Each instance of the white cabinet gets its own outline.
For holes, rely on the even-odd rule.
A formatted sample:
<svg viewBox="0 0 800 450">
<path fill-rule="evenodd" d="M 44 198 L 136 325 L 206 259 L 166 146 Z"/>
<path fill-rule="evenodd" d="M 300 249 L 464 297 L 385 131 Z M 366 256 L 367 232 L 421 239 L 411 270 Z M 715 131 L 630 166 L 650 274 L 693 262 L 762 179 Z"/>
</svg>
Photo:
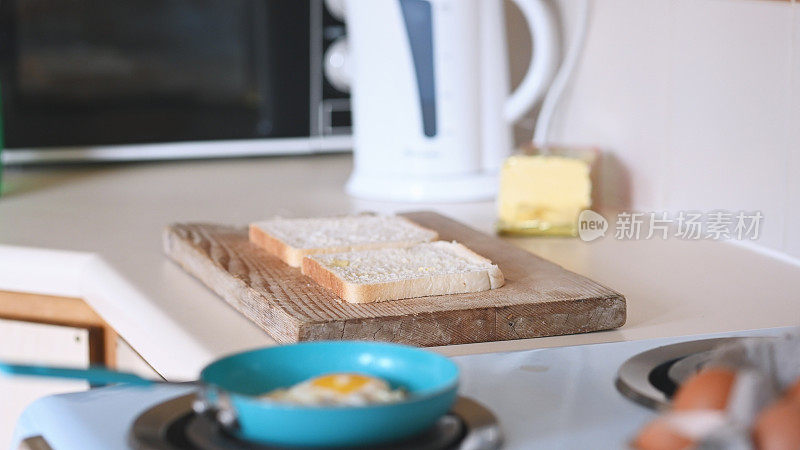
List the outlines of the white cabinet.
<svg viewBox="0 0 800 450">
<path fill-rule="evenodd" d="M 36 294 L 0 291 L 0 339 L 0 360 L 14 362 L 64 366 L 86 368 L 90 363 L 116 365 L 119 370 L 133 372 L 147 377 L 159 378 L 147 363 L 117 335 L 105 321 L 81 299 L 68 297 L 58 297 Z M 7 447 L 19 415 L 25 407 L 38 398 L 51 394 L 87 390 L 87 382 L 77 381 L 24 378 L 0 378 L 0 449 Z"/>
<path fill-rule="evenodd" d="M 65 365 L 76 367 L 88 367 L 88 331 L 83 329 L 5 320 L 0 319 L 0 360 L 12 362 Z M 88 388 L 88 383 L 81 381 L 57 380 L 16 377 L 12 378 L 0 377 L 0 448 L 8 448 L 18 416 L 26 406 L 38 398 L 51 394 L 84 390 Z"/>
</svg>

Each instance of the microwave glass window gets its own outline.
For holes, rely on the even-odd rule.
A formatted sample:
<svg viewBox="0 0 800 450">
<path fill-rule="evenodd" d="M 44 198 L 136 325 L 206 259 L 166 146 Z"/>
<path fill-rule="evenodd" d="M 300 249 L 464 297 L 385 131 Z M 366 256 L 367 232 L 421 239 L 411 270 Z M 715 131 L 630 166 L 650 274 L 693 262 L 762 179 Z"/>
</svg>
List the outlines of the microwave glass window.
<svg viewBox="0 0 800 450">
<path fill-rule="evenodd" d="M 94 145 L 175 141 L 307 136 L 309 132 L 309 2 L 301 1 L 229 0 L 117 0 L 108 2 L 84 0 L 20 0 L 3 2 L 1 26 L 11 27 L 2 34 L 2 71 L 9 146 L 37 147 L 63 145 Z"/>
</svg>

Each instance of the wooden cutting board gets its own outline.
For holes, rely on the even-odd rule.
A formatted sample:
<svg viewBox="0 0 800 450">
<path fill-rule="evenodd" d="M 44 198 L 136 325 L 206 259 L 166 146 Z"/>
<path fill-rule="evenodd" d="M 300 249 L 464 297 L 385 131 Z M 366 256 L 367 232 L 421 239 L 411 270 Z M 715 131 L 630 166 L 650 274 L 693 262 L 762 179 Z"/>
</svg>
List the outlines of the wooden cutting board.
<svg viewBox="0 0 800 450">
<path fill-rule="evenodd" d="M 165 229 L 164 246 L 167 255 L 200 280 L 245 316 L 260 326 L 279 343 L 335 339 L 376 340 L 426 346 L 483 342 L 589 332 L 620 327 L 626 321 L 626 302 L 623 295 L 497 238 L 474 230 L 458 222 L 433 212 L 416 212 L 402 215 L 424 226 L 436 230 L 442 240 L 455 240 L 497 263 L 505 277 L 505 285 L 498 289 L 475 293 L 435 296 L 367 304 L 352 304 L 345 302 L 304 275 L 249 242 L 246 228 L 207 224 L 174 224 Z"/>
</svg>

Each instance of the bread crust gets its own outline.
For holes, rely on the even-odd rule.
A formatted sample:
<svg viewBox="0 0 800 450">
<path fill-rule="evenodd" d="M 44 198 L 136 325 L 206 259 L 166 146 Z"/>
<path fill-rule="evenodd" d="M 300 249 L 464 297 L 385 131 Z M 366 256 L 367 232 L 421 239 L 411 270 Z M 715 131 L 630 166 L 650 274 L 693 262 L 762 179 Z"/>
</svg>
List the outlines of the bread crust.
<svg viewBox="0 0 800 450">
<path fill-rule="evenodd" d="M 416 241 L 377 242 L 361 244 L 353 246 L 346 246 L 315 248 L 295 248 L 264 230 L 255 223 L 249 225 L 249 241 L 274 255 L 290 266 L 299 268 L 302 266 L 304 257 L 315 254 L 341 253 L 345 252 L 377 249 L 382 248 L 399 248 L 411 246 L 420 243 Z M 430 240 L 425 242 L 432 242 L 438 240 L 438 233 L 434 230 L 423 227 L 404 217 L 395 216 L 418 229 L 432 234 Z"/>
<path fill-rule="evenodd" d="M 469 248 L 455 241 L 450 241 L 454 245 L 449 248 L 467 259 L 473 259 L 491 265 L 487 270 L 487 275 L 489 276 L 490 286 L 491 289 L 495 289 L 504 285 L 504 276 L 497 265 L 492 264 L 491 260 L 475 252 Z"/>
<path fill-rule="evenodd" d="M 267 233 L 255 224 L 249 225 L 249 241 L 273 255 L 277 257 L 285 263 L 293 267 L 299 267 L 302 263 L 304 255 L 280 240 Z"/>
</svg>

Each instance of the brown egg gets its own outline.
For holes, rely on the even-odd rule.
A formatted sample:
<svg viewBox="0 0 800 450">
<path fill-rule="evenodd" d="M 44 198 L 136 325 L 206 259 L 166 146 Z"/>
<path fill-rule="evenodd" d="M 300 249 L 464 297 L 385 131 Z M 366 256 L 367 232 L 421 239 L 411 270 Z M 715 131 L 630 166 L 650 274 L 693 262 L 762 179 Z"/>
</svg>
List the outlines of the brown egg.
<svg viewBox="0 0 800 450">
<path fill-rule="evenodd" d="M 757 418 L 753 430 L 753 440 L 758 450 L 793 450 L 800 449 L 800 403 L 789 400 L 784 398 L 764 409 Z"/>
<path fill-rule="evenodd" d="M 671 424 L 669 420 L 662 417 L 656 419 L 645 426 L 642 429 L 631 444 L 632 448 L 639 450 L 679 450 L 691 448 L 695 445 L 693 440 L 683 434 Z"/>
<path fill-rule="evenodd" d="M 787 398 L 799 403 L 800 403 L 800 377 L 794 383 L 794 384 L 790 386 L 785 395 Z"/>
<path fill-rule="evenodd" d="M 631 445 L 635 448 L 645 450 L 667 450 L 691 448 L 707 436 L 728 423 L 725 413 L 720 411 L 700 410 L 676 412 L 676 411 L 666 413 L 644 427 Z"/>
<path fill-rule="evenodd" d="M 695 410 L 725 410 L 730 392 L 736 378 L 736 373 L 732 370 L 720 368 L 709 368 L 691 377 L 682 384 L 673 398 L 673 407 L 676 411 Z"/>
</svg>

